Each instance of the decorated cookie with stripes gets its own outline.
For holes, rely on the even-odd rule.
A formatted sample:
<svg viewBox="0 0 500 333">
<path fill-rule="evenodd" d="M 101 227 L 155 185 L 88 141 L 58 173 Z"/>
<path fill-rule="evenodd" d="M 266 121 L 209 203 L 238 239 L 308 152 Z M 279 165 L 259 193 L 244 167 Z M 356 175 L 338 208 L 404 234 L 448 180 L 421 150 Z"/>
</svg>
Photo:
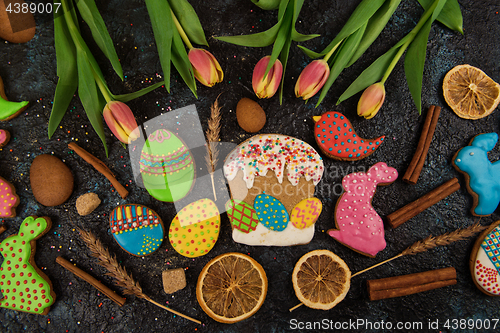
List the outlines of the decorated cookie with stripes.
<svg viewBox="0 0 500 333">
<path fill-rule="evenodd" d="M 378 148 L 385 138 L 385 136 L 381 136 L 375 139 L 364 139 L 358 136 L 354 130 L 350 122 L 344 115 L 339 112 L 334 111 L 330 111 L 318 116 L 312 117 L 315 123 L 314 128 L 315 139 L 321 151 L 329 157 L 333 159 L 348 161 L 353 161 L 362 159 L 372 154 Z"/>
<path fill-rule="evenodd" d="M 157 250 L 162 243 L 164 235 L 164 227 L 161 218 L 152 210 L 147 207 L 137 204 L 125 204 L 117 207 L 111 212 L 109 222 L 112 235 L 117 242 L 124 250 L 133 255 L 138 256 L 145 256 L 150 254 Z"/>
</svg>

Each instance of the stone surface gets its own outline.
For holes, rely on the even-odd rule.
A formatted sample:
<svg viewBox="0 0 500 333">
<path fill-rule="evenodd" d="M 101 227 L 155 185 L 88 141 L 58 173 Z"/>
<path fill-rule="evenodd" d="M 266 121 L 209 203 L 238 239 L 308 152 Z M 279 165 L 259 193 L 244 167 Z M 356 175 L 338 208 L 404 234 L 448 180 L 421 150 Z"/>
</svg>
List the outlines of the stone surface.
<svg viewBox="0 0 500 333">
<path fill-rule="evenodd" d="M 349 293 L 343 301 L 327 312 L 301 307 L 290 314 L 287 310 L 298 303 L 290 280 L 294 265 L 302 255 L 312 250 L 326 248 L 337 254 L 356 272 L 397 254 L 418 240 L 469 226 L 477 220 L 469 213 L 473 198 L 466 192 L 464 179 L 451 165 L 452 156 L 479 132 L 500 132 L 500 109 L 482 120 L 470 121 L 457 117 L 445 103 L 441 88 L 444 74 L 456 65 L 468 63 L 481 69 L 496 81 L 500 83 L 499 9 L 497 0 L 460 0 L 464 21 L 464 35 L 452 31 L 438 23 L 432 24 L 423 81 L 423 115 L 418 115 L 407 87 L 402 58 L 386 83 L 387 96 L 381 111 L 370 121 L 356 116 L 357 95 L 336 106 L 337 98 L 363 70 L 413 28 L 423 12 L 416 1 L 403 1 L 378 39 L 357 62 L 341 74 L 321 105 L 315 109 L 315 97 L 306 104 L 294 96 L 294 84 L 300 72 L 310 61 L 293 42 L 285 75 L 283 105 L 277 96 L 259 102 L 267 113 L 266 132 L 290 135 L 314 145 L 312 117 L 333 110 L 344 113 L 360 136 L 368 138 L 386 135 L 386 141 L 374 154 L 358 162 L 341 162 L 325 159 L 325 176 L 316 188 L 316 196 L 323 202 L 323 210 L 316 224 L 316 234 L 310 244 L 293 247 L 252 247 L 233 243 L 227 214 L 221 214 L 221 234 L 214 248 L 207 256 L 194 259 L 182 257 L 166 242 L 152 255 L 140 259 L 125 253 L 113 239 L 108 227 L 108 213 L 119 204 L 139 203 L 150 207 L 168 222 L 176 215 L 175 206 L 154 200 L 146 190 L 135 186 L 128 154 L 105 126 L 110 153 L 107 159 L 98 137 L 93 130 L 78 98 L 74 98 L 64 119 L 52 138 L 47 138 L 47 126 L 57 80 L 52 15 L 36 13 L 37 33 L 30 42 L 23 44 L 0 43 L 0 72 L 9 98 L 16 101 L 30 100 L 30 107 L 18 117 L 1 125 L 12 134 L 11 143 L 0 151 L 0 175 L 13 183 L 21 199 L 16 218 L 6 220 L 8 229 L 0 236 L 1 240 L 17 231 L 22 220 L 29 215 L 48 216 L 54 221 L 52 231 L 38 240 L 36 262 L 52 281 L 57 298 L 47 316 L 35 316 L 0 308 L 0 331 L 5 332 L 195 332 L 293 332 L 293 323 L 327 320 L 333 324 L 359 320 L 367 322 L 421 322 L 425 332 L 429 322 L 440 321 L 437 331 L 452 332 L 443 326 L 447 319 L 475 319 L 498 318 L 498 301 L 481 293 L 473 284 L 468 264 L 474 238 L 412 256 L 402 257 L 353 279 Z M 273 47 L 247 48 L 221 42 L 211 36 L 248 34 L 262 31 L 276 24 L 277 11 L 263 11 L 247 0 L 229 1 L 211 1 L 191 0 L 204 28 L 211 51 L 224 69 L 224 81 L 210 88 L 198 84 L 197 100 L 172 68 L 171 93 L 162 88 L 128 103 L 139 124 L 169 110 L 196 103 L 203 129 L 207 128 L 210 106 L 222 91 L 219 101 L 223 112 L 221 140 L 238 144 L 251 136 L 238 127 L 235 109 L 241 97 L 255 98 L 251 85 L 251 71 L 260 58 L 271 53 Z M 374 259 L 367 258 L 339 244 L 324 232 L 334 226 L 333 215 L 335 204 L 341 194 L 341 177 L 355 171 L 365 171 L 376 162 L 383 161 L 403 175 L 417 146 L 427 109 L 433 103 L 443 108 L 422 173 L 417 184 L 412 186 L 399 179 L 389 186 L 379 188 L 372 204 L 382 217 L 418 198 L 453 177 L 458 177 L 462 186 L 460 190 L 394 230 L 386 229 L 387 248 Z M 230 251 L 248 253 L 262 265 L 269 279 L 268 294 L 262 308 L 251 318 L 230 326 L 212 321 L 196 303 L 195 289 L 197 277 L 206 262 L 218 255 Z M 123 83 L 114 73 L 109 62 L 94 44 L 90 44 L 113 94 L 132 92 L 162 80 L 162 73 L 147 11 L 143 1 L 97 1 L 115 45 L 127 79 Z M 160 303 L 202 321 L 204 326 L 195 324 L 134 296 L 127 296 L 127 305 L 120 307 L 89 285 L 54 263 L 59 254 L 92 274 L 118 293 L 123 294 L 80 240 L 75 227 L 91 230 L 141 285 L 145 294 Z M 71 201 L 57 207 L 43 207 L 35 200 L 30 190 L 28 168 L 36 155 L 53 152 L 69 166 L 75 177 L 75 197 L 90 191 L 99 193 L 102 202 L 89 219 L 78 216 Z M 372 302 L 368 300 L 365 280 L 420 272 L 449 266 L 457 269 L 457 285 L 405 297 Z M 310 0 L 305 2 L 296 25 L 297 31 L 304 34 L 319 33 L 320 37 L 300 44 L 319 52 L 335 37 L 360 1 L 332 1 Z M 131 193 L 123 201 L 105 178 L 68 149 L 67 144 L 73 140 L 103 161 Z M 164 269 L 188 268 L 187 286 L 172 297 L 163 294 L 161 275 Z M 483 225 L 500 219 L 498 210 L 490 217 L 480 219 Z M 491 161 L 500 159 L 498 144 L 490 154 Z M 80 25 L 87 41 L 92 39 L 84 23 Z M 364 326 L 360 328 L 349 332 L 369 331 Z"/>
</svg>

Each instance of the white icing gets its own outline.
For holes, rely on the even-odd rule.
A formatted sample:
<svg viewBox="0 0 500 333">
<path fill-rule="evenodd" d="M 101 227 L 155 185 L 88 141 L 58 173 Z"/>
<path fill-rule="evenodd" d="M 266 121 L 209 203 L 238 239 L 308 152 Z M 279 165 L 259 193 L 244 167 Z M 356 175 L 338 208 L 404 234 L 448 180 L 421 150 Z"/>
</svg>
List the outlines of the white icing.
<svg viewBox="0 0 500 333">
<path fill-rule="evenodd" d="M 261 245 L 264 246 L 289 246 L 309 243 L 312 239 L 314 235 L 314 224 L 304 229 L 299 229 L 295 227 L 290 223 L 287 226 L 283 231 L 271 231 L 260 223 L 259 223 L 254 231 L 247 234 L 235 229 L 233 229 L 232 237 L 235 242 L 248 245 L 257 246 Z"/>
<path fill-rule="evenodd" d="M 482 278 L 479 269 L 483 269 L 483 272 L 485 268 L 491 272 L 495 272 L 497 271 L 486 253 L 482 247 L 480 246 L 477 253 L 476 258 L 474 265 L 474 278 L 479 286 L 480 286 L 487 292 L 494 295 L 500 295 L 500 276 L 496 275 L 497 279 L 497 283 L 492 283 L 492 281 L 489 281 L 485 278 L 484 273 Z M 488 287 L 488 283 L 490 284 Z M 487 289 L 490 288 L 490 290 Z"/>
<path fill-rule="evenodd" d="M 270 169 L 274 171 L 279 183 L 282 183 L 286 168 L 286 175 L 291 184 L 297 185 L 301 176 L 304 176 L 307 181 L 313 180 L 314 185 L 317 185 L 321 179 L 324 171 L 323 161 L 315 149 L 308 144 L 298 139 L 288 136 L 272 134 L 254 136 L 237 147 L 227 158 L 224 167 L 224 174 L 229 181 L 233 180 L 239 170 L 243 170 L 245 183 L 249 189 L 253 186 L 254 180 L 256 176 L 265 176 Z"/>
</svg>

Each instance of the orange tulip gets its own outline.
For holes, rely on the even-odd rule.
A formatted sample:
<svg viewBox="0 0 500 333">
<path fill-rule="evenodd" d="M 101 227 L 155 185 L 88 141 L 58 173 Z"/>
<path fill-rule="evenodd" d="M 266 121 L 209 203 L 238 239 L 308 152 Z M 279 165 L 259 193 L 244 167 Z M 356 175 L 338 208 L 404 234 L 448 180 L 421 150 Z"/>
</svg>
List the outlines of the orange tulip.
<svg viewBox="0 0 500 333">
<path fill-rule="evenodd" d="M 357 108 L 357 114 L 367 119 L 373 118 L 377 113 L 381 107 L 384 101 L 386 95 L 385 90 L 384 84 L 380 82 L 373 84 L 366 89 L 361 96 Z"/>
<path fill-rule="evenodd" d="M 217 83 L 222 82 L 223 78 L 223 72 L 218 62 L 214 56 L 209 52 L 203 49 L 197 48 L 192 48 L 189 52 L 188 57 L 191 64 L 193 68 L 194 74 L 197 80 L 201 83 L 206 86 L 211 87 Z"/>
<path fill-rule="evenodd" d="M 264 76 L 266 70 L 270 60 L 271 56 L 266 56 L 260 60 L 256 65 L 253 72 L 252 81 L 252 86 L 254 91 L 258 98 L 269 98 L 273 96 L 276 92 L 280 84 L 282 76 L 283 71 L 283 67 L 280 60 L 276 60 L 265 77 Z"/>
<path fill-rule="evenodd" d="M 328 64 L 325 60 L 321 59 L 319 60 L 315 60 L 305 67 L 299 77 L 295 86 L 295 93 L 296 97 L 301 97 L 306 100 L 314 96 L 323 86 L 328 78 L 330 73 L 330 69 Z"/>
<path fill-rule="evenodd" d="M 117 139 L 126 144 L 139 138 L 140 134 L 137 123 L 131 110 L 125 103 L 118 101 L 111 101 L 106 104 L 103 111 L 103 115 L 106 123 Z"/>
</svg>

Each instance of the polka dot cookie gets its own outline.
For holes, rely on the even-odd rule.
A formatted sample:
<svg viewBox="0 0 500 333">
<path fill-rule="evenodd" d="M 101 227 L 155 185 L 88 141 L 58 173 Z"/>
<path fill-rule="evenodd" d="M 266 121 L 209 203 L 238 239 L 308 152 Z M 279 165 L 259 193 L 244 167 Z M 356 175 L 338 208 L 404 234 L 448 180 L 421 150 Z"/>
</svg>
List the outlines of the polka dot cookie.
<svg viewBox="0 0 500 333">
<path fill-rule="evenodd" d="M 269 229 L 275 231 L 280 231 L 284 230 L 287 226 L 289 221 L 289 215 L 284 205 L 280 201 L 273 197 L 269 195 L 264 194 L 260 194 L 255 198 L 254 207 L 260 222 L 264 226 Z"/>
<path fill-rule="evenodd" d="M 43 217 L 37 218 L 32 216 L 25 219 L 20 226 L 19 233 L 10 236 L 0 243 L 0 253 L 3 257 L 3 261 L 0 270 L 0 291 L 3 297 L 0 301 L 0 307 L 20 311 L 44 315 L 48 313 L 51 305 L 54 303 L 56 295 L 53 291 L 51 282 L 45 274 L 39 270 L 34 261 L 35 249 L 36 246 L 35 241 L 49 230 L 51 226 L 51 220 L 47 217 Z"/>
<path fill-rule="evenodd" d="M 366 157 L 373 153 L 380 145 L 386 136 L 382 136 L 372 140 L 363 139 L 358 136 L 354 130 L 350 122 L 345 116 L 338 112 L 331 111 L 317 117 L 312 117 L 315 122 L 314 132 L 316 141 L 321 150 L 329 157 L 335 159 L 352 161 L 361 159 Z"/>
<path fill-rule="evenodd" d="M 0 218 L 4 218 L 15 217 L 16 213 L 15 208 L 19 205 L 20 201 L 19 197 L 16 194 L 14 186 L 4 178 L 0 177 Z"/>
<path fill-rule="evenodd" d="M 202 256 L 208 253 L 213 247 L 218 239 L 220 227 L 220 216 L 219 211 L 215 203 L 209 199 L 201 199 L 186 206 L 176 215 L 171 224 L 169 230 L 169 241 L 173 248 L 181 255 L 192 258 Z"/>
</svg>

